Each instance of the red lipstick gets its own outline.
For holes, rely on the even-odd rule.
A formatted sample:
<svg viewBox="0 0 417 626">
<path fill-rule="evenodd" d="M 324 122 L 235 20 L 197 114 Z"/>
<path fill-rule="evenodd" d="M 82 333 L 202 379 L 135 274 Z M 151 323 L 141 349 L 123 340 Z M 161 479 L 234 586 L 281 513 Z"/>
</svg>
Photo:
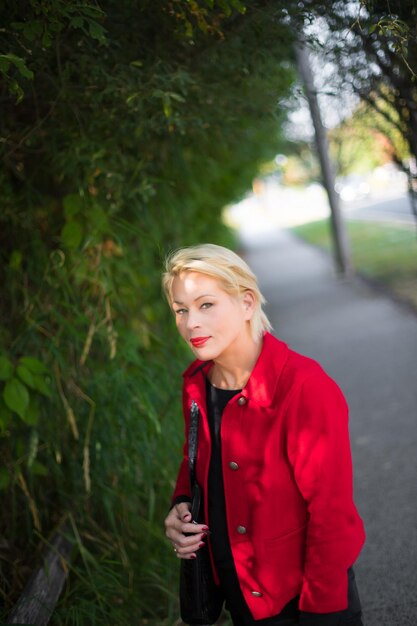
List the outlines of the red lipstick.
<svg viewBox="0 0 417 626">
<path fill-rule="evenodd" d="M 206 337 L 199 337 L 191 338 L 190 341 L 194 347 L 201 347 L 211 338 L 208 336 Z"/>
</svg>

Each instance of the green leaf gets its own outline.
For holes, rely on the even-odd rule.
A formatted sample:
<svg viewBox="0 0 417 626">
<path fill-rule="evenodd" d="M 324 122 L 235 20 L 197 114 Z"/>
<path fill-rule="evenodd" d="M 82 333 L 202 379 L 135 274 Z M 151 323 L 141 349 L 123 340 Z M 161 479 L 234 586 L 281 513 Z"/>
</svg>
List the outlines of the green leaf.
<svg viewBox="0 0 417 626">
<path fill-rule="evenodd" d="M 24 92 L 23 90 L 15 79 L 14 79 L 9 82 L 9 86 L 10 92 L 16 96 L 16 103 L 18 104 L 23 100 L 24 96 Z"/>
<path fill-rule="evenodd" d="M 24 365 L 18 365 L 16 369 L 16 373 L 20 380 L 25 383 L 28 387 L 33 388 L 34 388 L 34 383 L 33 376 L 30 370 Z"/>
<path fill-rule="evenodd" d="M 239 0 L 230 0 L 230 2 L 231 6 L 235 8 L 236 10 L 242 14 L 243 14 L 246 12 L 246 8 L 244 4 Z"/>
<path fill-rule="evenodd" d="M 84 23 L 84 19 L 82 17 L 78 16 L 74 17 L 70 20 L 70 26 L 74 27 L 75 28 L 82 28 Z"/>
<path fill-rule="evenodd" d="M 42 45 L 46 48 L 50 47 L 52 42 L 52 39 L 50 34 L 46 29 L 42 37 Z"/>
<path fill-rule="evenodd" d="M 19 359 L 19 364 L 24 365 L 31 373 L 36 374 L 48 373 L 48 368 L 41 361 L 34 357 L 24 356 Z"/>
<path fill-rule="evenodd" d="M 83 230 L 82 226 L 79 222 L 75 221 L 69 221 L 64 227 L 61 233 L 61 237 L 63 244 L 69 248 L 78 248 L 82 242 L 83 234 Z"/>
<path fill-rule="evenodd" d="M 108 218 L 107 214 L 105 212 L 99 205 L 95 205 L 91 210 L 89 214 L 89 219 L 91 223 L 91 227 L 98 231 L 98 232 L 102 234 L 106 234 L 110 229 Z"/>
<path fill-rule="evenodd" d="M 0 490 L 2 490 L 7 489 L 7 488 L 10 484 L 10 476 L 9 472 L 5 469 L 4 468 L 0 468 Z"/>
<path fill-rule="evenodd" d="M 29 393 L 25 385 L 24 385 L 16 378 L 12 378 L 11 380 L 7 381 L 3 391 L 3 397 L 6 404 L 9 408 L 20 416 L 24 420 L 27 409 L 29 405 Z"/>
<path fill-rule="evenodd" d="M 104 18 L 105 16 L 105 12 L 101 9 L 100 8 L 95 6 L 81 5 L 77 5 L 77 9 L 81 11 L 84 16 L 88 16 L 92 18 Z"/>
<path fill-rule="evenodd" d="M 126 104 L 129 104 L 139 97 L 139 93 L 135 93 L 131 95 L 126 99 Z"/>
<path fill-rule="evenodd" d="M 49 398 L 51 397 L 51 390 L 47 383 L 46 382 L 44 377 L 40 375 L 34 375 L 33 379 L 34 385 L 34 389 L 43 395 Z"/>
<path fill-rule="evenodd" d="M 171 115 L 172 113 L 172 109 L 171 105 L 170 100 L 167 96 L 167 98 L 164 98 L 163 105 L 163 109 L 165 117 L 169 118 Z"/>
<path fill-rule="evenodd" d="M 87 20 L 89 21 L 89 30 L 91 37 L 100 41 L 104 41 L 105 39 L 105 29 L 99 24 L 95 21 L 91 20 Z"/>
<path fill-rule="evenodd" d="M 32 464 L 30 469 L 33 474 L 40 476 L 45 476 L 49 474 L 47 467 L 38 461 L 36 459 Z"/>
<path fill-rule="evenodd" d="M 41 34 L 42 30 L 42 25 L 40 21 L 33 20 L 23 24 L 23 33 L 26 38 L 30 41 L 34 41 Z"/>
<path fill-rule="evenodd" d="M 15 30 L 19 31 L 23 31 L 25 29 L 26 25 L 25 23 L 21 22 L 11 22 L 11 27 Z"/>
<path fill-rule="evenodd" d="M 1 73 L 6 74 L 8 71 L 10 67 L 10 62 L 4 55 L 0 55 L 0 72 L 3 72 Z"/>
<path fill-rule="evenodd" d="M 34 73 L 28 68 L 24 59 L 13 54 L 3 55 L 3 58 L 9 61 L 16 67 L 22 76 L 29 79 L 33 79 Z"/>
<path fill-rule="evenodd" d="M 9 359 L 1 354 L 0 359 L 0 380 L 4 380 L 3 381 L 7 380 L 11 378 L 13 373 L 13 366 Z"/>
<path fill-rule="evenodd" d="M 37 398 L 32 394 L 30 397 L 30 402 L 24 419 L 25 423 L 31 426 L 36 426 L 38 422 L 39 414 L 39 407 Z"/>
<path fill-rule="evenodd" d="M 81 212 L 84 206 L 83 198 L 78 194 L 69 194 L 64 197 L 63 202 L 64 213 L 67 218 L 71 218 Z"/>
<path fill-rule="evenodd" d="M 182 103 L 186 102 L 185 101 L 184 97 L 177 93 L 171 92 L 169 92 L 169 95 L 172 99 Z"/>
<path fill-rule="evenodd" d="M 9 263 L 9 267 L 14 270 L 20 270 L 23 259 L 23 255 L 21 251 L 16 249 L 17 250 L 13 250 L 10 256 Z"/>
</svg>

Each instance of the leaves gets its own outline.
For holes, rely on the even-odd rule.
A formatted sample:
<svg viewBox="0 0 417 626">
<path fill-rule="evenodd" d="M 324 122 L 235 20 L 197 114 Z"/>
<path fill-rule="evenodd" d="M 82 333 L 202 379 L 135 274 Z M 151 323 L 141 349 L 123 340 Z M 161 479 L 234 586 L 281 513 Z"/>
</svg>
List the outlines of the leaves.
<svg viewBox="0 0 417 626">
<path fill-rule="evenodd" d="M 33 386 L 34 390 L 38 391 L 39 393 L 48 398 L 51 397 L 51 390 L 44 377 L 40 375 L 34 375 L 33 378 Z"/>
<path fill-rule="evenodd" d="M 0 355 L 0 380 L 3 381 L 7 380 L 12 377 L 13 371 L 13 366 L 9 359 L 6 357 L 2 355 L 1 357 Z"/>
<path fill-rule="evenodd" d="M 6 382 L 3 392 L 3 397 L 5 402 L 9 409 L 16 413 L 24 420 L 29 403 L 29 394 L 27 389 L 16 377 Z"/>
<path fill-rule="evenodd" d="M 80 222 L 73 220 L 67 222 L 63 229 L 61 233 L 61 238 L 62 242 L 66 247 L 71 248 L 78 248 L 82 242 L 83 236 L 83 228 Z"/>
<path fill-rule="evenodd" d="M 28 356 L 24 356 L 20 358 L 19 363 L 24 366 L 34 374 L 45 374 L 48 372 L 48 368 L 38 359 L 34 357 Z"/>
<path fill-rule="evenodd" d="M 34 378 L 30 370 L 24 365 L 19 365 L 16 369 L 16 373 L 22 382 L 26 384 L 29 388 L 34 388 Z"/>
<path fill-rule="evenodd" d="M 24 356 L 20 358 L 15 371 L 12 364 L 5 356 L 0 357 L 0 374 L 6 382 L 2 395 L 5 405 L 3 412 L 0 416 L 0 426 L 5 427 L 9 421 L 4 409 L 9 409 L 18 415 L 27 425 L 36 425 L 39 415 L 39 405 L 36 397 L 29 392 L 28 388 L 48 398 L 51 398 L 51 390 L 46 378 L 49 369 L 37 358 L 28 356 Z M 0 405 L 0 414 L 2 408 Z"/>
<path fill-rule="evenodd" d="M 89 30 L 90 35 L 95 39 L 96 39 L 102 43 L 104 43 L 106 39 L 105 36 L 106 30 L 97 22 L 93 20 L 88 20 Z"/>
<path fill-rule="evenodd" d="M 218 2 L 178 0 L 172 13 L 165 3 L 105 3 L 107 16 L 88 2 L 35 2 L 27 5 L 24 18 L 27 30 L 10 29 L 10 52 L 23 58 L 36 77 L 28 89 L 28 80 L 9 59 L 2 66 L 25 92 L 24 106 L 16 107 L 13 99 L 4 94 L 6 115 L 0 117 L 1 134 L 9 158 L 1 173 L 1 248 L 4 258 L 1 339 L 10 349 L 0 394 L 13 379 L 0 412 L 0 452 L 6 459 L 16 505 L 1 513 L 1 523 L 25 545 L 32 545 L 28 517 L 39 510 L 45 534 L 68 508 L 89 535 L 96 536 L 98 514 L 107 557 L 131 569 L 134 593 L 146 567 L 165 553 L 158 538 L 148 550 L 140 540 L 150 516 L 160 519 L 166 507 L 180 447 L 180 401 L 172 383 L 187 357 L 176 336 L 160 288 L 161 263 L 166 250 L 203 239 L 227 244 L 229 235 L 220 220 L 221 207 L 248 188 L 260 161 L 277 150 L 277 122 L 272 113 L 279 95 L 287 91 L 290 80 L 277 61 L 281 39 L 268 16 L 246 26 L 233 2 L 230 24 Z M 132 567 L 121 551 L 118 533 L 141 545 L 140 555 L 132 555 Z M 97 616 L 98 621 L 124 624 L 120 616 L 125 607 L 113 602 L 115 615 Z M 0 15 L 23 24 L 16 2 Z M 258 55 L 260 40 L 274 43 L 269 55 Z M 73 587 L 62 609 L 67 610 L 72 597 L 84 597 L 84 589 L 73 595 Z M 148 605 L 161 604 L 157 590 Z M 100 541 L 93 541 L 95 556 L 101 552 Z M 87 502 L 83 482 L 92 492 Z M 146 605 L 137 614 L 149 615 Z"/>
<path fill-rule="evenodd" d="M 83 201 L 82 197 L 78 194 L 72 193 L 74 194 L 69 194 L 64 197 L 63 201 L 63 205 L 64 213 L 67 219 L 70 219 L 81 212 L 83 208 Z"/>
<path fill-rule="evenodd" d="M 32 80 L 35 74 L 28 68 L 24 59 L 14 54 L 9 53 L 5 55 L 0 55 L 0 71 L 6 73 L 9 69 L 11 65 L 14 65 L 18 70 L 21 75 L 26 78 Z"/>
</svg>

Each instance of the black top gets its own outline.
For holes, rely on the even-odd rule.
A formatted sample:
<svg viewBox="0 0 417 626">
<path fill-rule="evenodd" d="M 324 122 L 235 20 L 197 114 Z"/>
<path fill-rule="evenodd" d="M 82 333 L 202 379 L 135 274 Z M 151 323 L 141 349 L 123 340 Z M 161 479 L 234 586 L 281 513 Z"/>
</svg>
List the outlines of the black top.
<svg viewBox="0 0 417 626">
<path fill-rule="evenodd" d="M 233 559 L 228 536 L 226 517 L 226 510 L 221 455 L 221 441 L 220 432 L 222 415 L 227 403 L 242 390 L 229 390 L 216 388 L 206 378 L 206 394 L 207 414 L 211 437 L 212 447 L 208 480 L 208 521 L 211 533 L 211 542 L 214 559 L 218 565 L 233 567 Z"/>
</svg>

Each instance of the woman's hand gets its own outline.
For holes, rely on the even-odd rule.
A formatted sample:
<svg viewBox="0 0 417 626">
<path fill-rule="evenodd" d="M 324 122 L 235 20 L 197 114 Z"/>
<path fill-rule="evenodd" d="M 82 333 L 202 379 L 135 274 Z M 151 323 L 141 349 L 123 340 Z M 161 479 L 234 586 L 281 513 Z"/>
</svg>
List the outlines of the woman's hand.
<svg viewBox="0 0 417 626">
<path fill-rule="evenodd" d="M 210 530 L 206 525 L 192 523 L 190 508 L 190 503 L 183 502 L 176 505 L 172 508 L 165 521 L 166 535 L 173 545 L 178 558 L 188 559 L 196 557 L 197 550 L 205 545 L 204 540 Z"/>
</svg>

